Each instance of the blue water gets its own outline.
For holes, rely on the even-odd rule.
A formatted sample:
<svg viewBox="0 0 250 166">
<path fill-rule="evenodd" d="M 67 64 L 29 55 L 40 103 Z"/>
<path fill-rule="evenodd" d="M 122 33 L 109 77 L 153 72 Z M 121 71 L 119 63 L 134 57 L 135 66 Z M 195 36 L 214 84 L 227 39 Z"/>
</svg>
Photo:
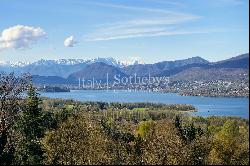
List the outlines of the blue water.
<svg viewBox="0 0 250 166">
<path fill-rule="evenodd" d="M 115 102 L 151 102 L 155 103 L 176 104 L 189 104 L 193 105 L 197 108 L 197 112 L 193 113 L 194 115 L 205 116 L 213 116 L 211 115 L 220 116 L 236 116 L 245 118 L 249 118 L 249 98 L 242 98 L 212 97 L 207 97 L 185 96 L 181 96 L 177 94 L 171 93 L 144 92 L 139 91 L 135 92 L 123 91 L 114 91 L 110 90 L 108 91 L 102 90 L 104 91 L 96 90 L 75 90 L 70 92 L 50 93 L 41 93 L 41 96 L 53 98 L 73 99 L 80 101 L 92 101 Z"/>
</svg>

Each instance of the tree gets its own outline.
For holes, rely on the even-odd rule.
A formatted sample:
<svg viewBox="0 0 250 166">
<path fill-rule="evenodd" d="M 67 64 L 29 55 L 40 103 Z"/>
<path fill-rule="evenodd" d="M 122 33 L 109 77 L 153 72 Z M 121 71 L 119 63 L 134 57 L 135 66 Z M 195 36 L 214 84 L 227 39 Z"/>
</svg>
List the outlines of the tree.
<svg viewBox="0 0 250 166">
<path fill-rule="evenodd" d="M 116 121 L 111 118 L 107 119 L 102 119 L 101 124 L 102 129 L 109 140 L 107 146 L 107 152 L 109 155 L 111 160 L 110 161 L 112 165 L 130 165 L 135 163 L 135 160 L 133 160 L 133 152 L 132 148 L 135 140 L 134 134 L 129 131 L 125 130 L 130 127 L 132 126 L 127 126 L 124 124 L 122 124 L 118 121 Z"/>
<path fill-rule="evenodd" d="M 112 157 L 107 151 L 108 145 L 110 145 L 107 138 L 101 129 L 99 124 L 88 115 L 88 113 L 80 113 L 80 115 L 70 117 L 65 121 L 59 125 L 57 129 L 50 131 L 48 131 L 42 141 L 43 147 L 45 151 L 45 155 L 46 159 L 44 164 L 77 165 L 90 165 L 109 164 Z"/>
<path fill-rule="evenodd" d="M 8 73 L 0 73 L 0 162 L 4 164 L 10 164 L 9 162 L 13 152 L 13 139 L 12 141 L 13 135 L 12 128 L 19 114 L 18 114 L 22 109 L 22 105 L 21 103 L 24 97 L 23 96 L 24 92 L 27 88 L 28 84 L 30 81 L 30 76 L 28 75 L 15 76 L 14 73 L 6 74 Z"/>
<path fill-rule="evenodd" d="M 155 125 L 156 123 L 154 121 L 150 120 L 148 121 L 144 121 L 140 123 L 137 129 L 136 133 L 138 137 L 142 137 L 142 138 L 146 137 L 146 136 Z"/>
<path fill-rule="evenodd" d="M 18 121 L 17 128 L 21 135 L 21 140 L 19 140 L 19 144 L 15 154 L 16 162 L 19 164 L 41 164 L 42 162 L 42 158 L 43 152 L 40 145 L 39 139 L 43 137 L 45 129 L 44 122 L 44 115 L 41 108 L 39 106 L 41 102 L 33 86 L 31 84 L 28 89 L 28 95 L 27 99 L 25 103 L 25 109 L 22 114 L 20 120 Z"/>
<path fill-rule="evenodd" d="M 234 165 L 242 165 L 249 164 L 249 145 L 248 130 L 246 130 L 240 131 L 240 128 L 236 121 L 232 120 L 227 120 L 220 131 L 213 136 L 212 145 L 212 149 L 209 155 L 209 164 L 213 164 Z"/>
<path fill-rule="evenodd" d="M 170 165 L 185 164 L 186 154 L 187 156 L 185 149 L 185 145 L 182 139 L 178 136 L 178 132 L 174 125 L 168 121 L 164 120 L 165 121 L 158 121 L 153 125 L 147 127 L 147 130 L 145 134 L 144 134 L 142 147 L 141 149 L 142 153 L 141 158 L 141 163 L 148 165 Z"/>
</svg>

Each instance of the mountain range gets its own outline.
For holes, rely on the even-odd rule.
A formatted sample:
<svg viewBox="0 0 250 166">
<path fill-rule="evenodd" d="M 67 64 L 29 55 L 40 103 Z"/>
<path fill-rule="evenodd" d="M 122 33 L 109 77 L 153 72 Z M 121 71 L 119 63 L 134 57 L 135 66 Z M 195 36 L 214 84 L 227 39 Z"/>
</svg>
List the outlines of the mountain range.
<svg viewBox="0 0 250 166">
<path fill-rule="evenodd" d="M 135 61 L 120 61 L 110 57 L 111 58 L 97 58 L 88 60 L 82 59 L 70 59 L 48 60 L 43 60 L 43 59 L 32 63 L 18 62 L 13 63 L 9 62 L 0 62 L 0 71 L 9 72 L 14 72 L 18 74 L 23 73 L 31 73 L 32 75 L 47 76 L 56 76 L 66 78 L 71 74 L 75 72 L 77 72 L 81 70 L 87 66 L 96 63 L 102 63 L 120 68 L 124 67 L 128 65 L 132 65 L 140 63 L 141 62 Z"/>
<path fill-rule="evenodd" d="M 137 61 L 129 64 L 112 58 L 98 58 L 90 60 L 74 59 L 48 60 L 42 60 L 32 63 L 27 64 L 21 63 L 16 63 L 16 65 L 5 63 L 6 64 L 0 63 L 0 71 L 20 73 L 31 73 L 33 76 L 34 83 L 47 84 L 61 84 L 76 83 L 79 78 L 92 79 L 93 77 L 98 80 L 105 80 L 108 74 L 111 79 L 114 75 L 127 76 L 131 76 L 135 74 L 139 77 L 148 76 L 149 74 L 152 76 L 168 76 L 175 80 L 197 81 L 206 80 L 227 80 L 248 79 L 249 73 L 249 52 L 226 60 L 215 62 L 210 62 L 200 57 L 194 57 L 182 60 L 170 61 L 165 61 L 152 64 L 141 64 Z"/>
</svg>

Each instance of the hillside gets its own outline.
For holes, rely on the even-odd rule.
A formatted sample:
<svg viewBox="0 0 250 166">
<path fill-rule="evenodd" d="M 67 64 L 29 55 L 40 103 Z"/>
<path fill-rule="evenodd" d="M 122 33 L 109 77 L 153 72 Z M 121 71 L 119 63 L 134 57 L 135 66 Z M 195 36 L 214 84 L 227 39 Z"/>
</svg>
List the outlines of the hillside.
<svg viewBox="0 0 250 166">
<path fill-rule="evenodd" d="M 185 69 L 187 68 L 185 67 L 195 66 L 199 66 L 209 64 L 209 62 L 199 57 L 192 57 L 194 58 L 183 59 L 185 60 L 167 61 L 159 62 L 154 64 L 138 65 L 131 65 L 123 68 L 124 73 L 125 73 L 128 75 L 132 75 L 135 73 L 139 76 L 146 76 L 149 74 L 153 76 L 169 76 L 177 73 Z"/>
<path fill-rule="evenodd" d="M 83 69 L 77 72 L 71 74 L 68 78 L 68 80 L 78 80 L 79 78 L 83 78 L 88 80 L 92 80 L 93 78 L 96 80 L 107 80 L 107 76 L 110 79 L 114 78 L 115 75 L 119 75 L 122 77 L 127 76 L 127 75 L 123 73 L 120 69 L 111 65 L 108 65 L 104 63 L 100 62 L 96 63 L 89 65 Z"/>
<path fill-rule="evenodd" d="M 180 72 L 175 74 L 172 78 L 174 79 L 172 80 L 176 80 L 195 81 L 193 80 L 199 81 L 224 80 L 248 80 L 249 74 L 249 54 L 244 54 L 229 59 L 213 63 L 208 64 L 203 66 L 194 67 L 190 66 L 190 68 L 186 68 L 186 69 Z"/>
<path fill-rule="evenodd" d="M 245 54 L 243 54 L 226 60 L 221 61 L 214 63 L 211 64 L 210 67 L 217 68 L 240 68 L 249 69 L 249 53 Z"/>
<path fill-rule="evenodd" d="M 183 72 L 176 73 L 178 74 L 171 76 L 172 80 L 193 81 L 205 81 L 224 80 L 232 81 L 241 80 L 245 80 L 248 78 L 249 74 L 248 75 L 248 70 L 244 69 L 236 68 L 237 69 L 229 68 L 219 68 L 221 69 L 215 68 L 206 68 L 198 67 L 194 67 L 181 71 Z"/>
</svg>

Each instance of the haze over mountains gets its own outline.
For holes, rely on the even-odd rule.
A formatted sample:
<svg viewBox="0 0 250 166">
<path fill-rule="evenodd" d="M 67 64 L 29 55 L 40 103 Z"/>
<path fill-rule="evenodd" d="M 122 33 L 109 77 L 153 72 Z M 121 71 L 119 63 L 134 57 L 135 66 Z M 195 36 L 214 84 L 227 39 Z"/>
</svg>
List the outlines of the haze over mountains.
<svg viewBox="0 0 250 166">
<path fill-rule="evenodd" d="M 115 75 L 126 76 L 130 76 L 135 74 L 140 77 L 149 75 L 154 76 L 168 76 L 176 80 L 186 80 L 191 81 L 198 80 L 211 80 L 226 79 L 230 80 L 241 79 L 248 79 L 249 61 L 249 52 L 232 58 L 217 62 L 212 63 L 200 57 L 194 57 L 182 60 L 160 62 L 153 64 L 139 64 L 138 61 L 129 65 L 113 58 L 99 58 L 91 60 L 72 59 L 52 60 L 42 60 L 29 64 L 25 64 L 21 63 L 16 65 L 0 64 L 0 71 L 20 73 L 24 73 L 28 72 L 34 75 L 34 81 L 41 84 L 53 84 L 76 83 L 79 78 L 93 79 L 92 78 L 103 80 L 106 79 L 107 72 L 112 79 Z"/>
</svg>

